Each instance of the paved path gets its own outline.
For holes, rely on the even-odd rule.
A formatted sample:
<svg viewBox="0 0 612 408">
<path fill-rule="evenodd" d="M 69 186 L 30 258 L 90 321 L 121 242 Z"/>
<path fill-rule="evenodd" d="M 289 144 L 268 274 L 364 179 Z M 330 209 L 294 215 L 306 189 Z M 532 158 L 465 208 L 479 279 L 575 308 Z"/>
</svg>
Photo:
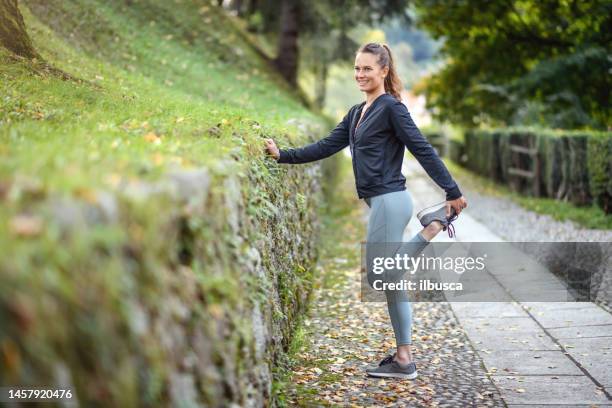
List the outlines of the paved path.
<svg viewBox="0 0 612 408">
<path fill-rule="evenodd" d="M 495 382 L 504 402 L 510 407 L 571 406 L 612 406 L 612 315 L 600 307 L 590 302 L 533 302 L 521 301 L 526 286 L 537 291 L 547 289 L 554 293 L 562 283 L 552 274 L 517 249 L 516 264 L 490 267 L 491 290 L 503 293 L 511 301 L 503 302 L 450 302 L 453 312 L 486 368 L 488 376 Z M 444 200 L 443 194 L 415 161 L 407 161 L 404 170 L 416 209 Z M 472 217 L 468 207 L 455 223 L 458 242 L 503 242 L 504 240 Z M 414 216 L 405 234 L 407 238 L 422 228 Z M 443 233 L 438 235 L 434 242 L 453 241 Z M 518 279 L 529 284 L 517 285 L 517 272 L 522 272 Z"/>
<path fill-rule="evenodd" d="M 395 351 L 395 342 L 385 302 L 361 302 L 360 271 L 360 241 L 365 239 L 365 228 L 368 206 L 356 199 L 352 177 L 347 177 L 336 193 L 337 197 L 349 197 L 334 218 L 335 224 L 326 228 L 331 237 L 323 238 L 332 255 L 322 257 L 310 311 L 304 323 L 301 347 L 288 368 L 292 375 L 282 393 L 286 407 L 302 406 L 309 407 L 329 406 L 350 407 L 505 407 L 500 394 L 448 303 L 414 303 L 413 352 L 418 365 L 419 376 L 416 380 L 380 379 L 365 376 L 365 368 L 377 363 L 388 354 Z"/>
</svg>

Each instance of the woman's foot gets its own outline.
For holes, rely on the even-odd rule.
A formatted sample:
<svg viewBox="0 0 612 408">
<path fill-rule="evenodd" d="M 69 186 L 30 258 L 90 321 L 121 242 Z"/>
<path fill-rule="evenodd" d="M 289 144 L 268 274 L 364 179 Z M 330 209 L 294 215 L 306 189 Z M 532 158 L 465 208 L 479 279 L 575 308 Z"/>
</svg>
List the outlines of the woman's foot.
<svg viewBox="0 0 612 408">
<path fill-rule="evenodd" d="M 413 362 L 411 354 L 404 356 L 399 357 L 397 353 L 393 353 L 392 355 L 390 354 L 385 357 L 378 365 L 378 366 L 382 366 L 383 365 L 388 364 L 394 361 L 399 363 L 403 365 L 409 364 L 409 363 Z"/>
<path fill-rule="evenodd" d="M 451 217 L 446 217 L 446 202 L 442 202 L 426 208 L 417 213 L 417 217 L 423 226 L 427 228 L 434 223 L 438 223 L 442 225 L 442 230 L 445 231 L 448 229 L 449 237 L 454 237 L 454 227 L 451 223 L 459 217 L 451 206 Z"/>
<path fill-rule="evenodd" d="M 379 363 L 378 367 L 367 368 L 366 372 L 369 376 L 383 378 L 391 378 L 414 379 L 418 376 L 415 362 L 409 362 L 405 364 L 394 360 L 395 354 L 388 356 Z"/>
</svg>

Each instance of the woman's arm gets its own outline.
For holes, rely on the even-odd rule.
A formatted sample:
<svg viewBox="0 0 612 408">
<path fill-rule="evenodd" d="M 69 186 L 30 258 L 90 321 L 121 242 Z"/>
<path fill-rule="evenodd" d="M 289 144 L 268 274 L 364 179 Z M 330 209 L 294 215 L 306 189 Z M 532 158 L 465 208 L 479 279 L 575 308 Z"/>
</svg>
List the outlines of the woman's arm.
<svg viewBox="0 0 612 408">
<path fill-rule="evenodd" d="M 326 137 L 316 142 L 300 148 L 280 149 L 280 156 L 277 163 L 286 163 L 297 164 L 306 163 L 326 158 L 336 153 L 349 145 L 349 114 L 347 114 L 331 133 Z"/>
<path fill-rule="evenodd" d="M 446 193 L 446 201 L 453 201 L 463 196 L 456 183 L 452 178 L 446 167 L 431 145 L 425 138 L 414 123 L 406 107 L 403 103 L 397 101 L 390 106 L 390 120 L 396 135 L 415 157 L 428 174 Z"/>
</svg>

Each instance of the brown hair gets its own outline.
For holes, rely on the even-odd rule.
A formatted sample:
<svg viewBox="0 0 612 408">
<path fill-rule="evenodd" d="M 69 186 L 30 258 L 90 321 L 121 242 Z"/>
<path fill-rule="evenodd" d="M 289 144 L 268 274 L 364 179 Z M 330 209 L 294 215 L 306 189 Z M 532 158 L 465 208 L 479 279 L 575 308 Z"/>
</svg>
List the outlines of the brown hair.
<svg viewBox="0 0 612 408">
<path fill-rule="evenodd" d="M 401 102 L 401 93 L 403 86 L 396 70 L 391 51 L 386 44 L 368 43 L 359 48 L 358 52 L 367 52 L 376 55 L 378 58 L 377 62 L 382 68 L 389 67 L 389 71 L 384 80 L 384 85 L 385 91 L 389 93 Z"/>
</svg>

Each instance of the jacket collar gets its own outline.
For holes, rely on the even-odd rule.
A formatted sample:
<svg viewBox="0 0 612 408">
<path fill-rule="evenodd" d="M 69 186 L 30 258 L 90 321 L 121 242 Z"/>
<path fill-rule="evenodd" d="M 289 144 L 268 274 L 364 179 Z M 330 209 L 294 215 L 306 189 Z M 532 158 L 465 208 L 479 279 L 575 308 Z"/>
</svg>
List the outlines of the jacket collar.
<svg viewBox="0 0 612 408">
<path fill-rule="evenodd" d="M 357 123 L 361 115 L 362 110 L 366 103 L 366 101 L 362 102 L 357 109 L 355 114 L 352 119 L 350 131 L 350 140 L 354 141 L 357 131 L 361 129 L 375 106 L 384 96 L 389 94 L 385 92 L 377 97 L 368 108 L 363 118 L 359 124 L 359 126 L 356 130 Z"/>
</svg>

